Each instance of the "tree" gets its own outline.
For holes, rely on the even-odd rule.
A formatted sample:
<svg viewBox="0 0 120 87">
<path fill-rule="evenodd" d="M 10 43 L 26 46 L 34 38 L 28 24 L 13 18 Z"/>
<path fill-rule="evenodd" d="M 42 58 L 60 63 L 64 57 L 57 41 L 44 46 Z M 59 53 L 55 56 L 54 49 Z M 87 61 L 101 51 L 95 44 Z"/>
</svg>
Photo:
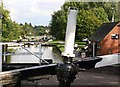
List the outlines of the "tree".
<svg viewBox="0 0 120 87">
<path fill-rule="evenodd" d="M 82 40 L 84 38 L 88 37 L 103 23 L 111 21 L 111 16 L 112 18 L 111 11 L 111 7 L 112 3 L 100 2 L 66 2 L 62 5 L 61 10 L 59 10 L 52 15 L 52 18 L 50 22 L 50 26 L 51 32 L 50 32 L 53 36 L 57 38 L 57 39 L 64 40 L 66 27 L 67 23 L 67 12 L 69 7 L 76 7 L 78 8 L 77 25 L 76 36 L 76 40 Z"/>
<path fill-rule="evenodd" d="M 51 28 L 50 33 L 51 34 L 55 37 L 57 37 L 57 39 L 64 39 L 65 33 L 65 31 L 67 19 L 66 13 L 64 11 L 60 10 L 61 11 L 54 12 L 54 15 L 52 15 L 52 19 L 50 25 L 50 30 Z"/>
<path fill-rule="evenodd" d="M 1 7 L 0 5 L 0 12 L 2 15 L 3 16 L 2 21 L 2 41 L 10 41 L 19 39 L 20 33 L 21 32 L 20 29 L 20 25 L 17 23 L 12 21 L 9 14 L 10 12 L 7 10 L 3 8 L 3 2 Z"/>
<path fill-rule="evenodd" d="M 2 10 L 3 4 L 0 2 L 0 40 L 1 42 L 2 34 L 2 17 L 3 19 Z"/>
<path fill-rule="evenodd" d="M 9 11 L 5 10 L 3 14 L 2 27 L 2 40 L 4 41 L 8 40 L 6 41 L 10 41 L 13 40 L 18 39 L 20 34 L 19 33 L 19 29 L 20 29 L 18 24 L 14 22 L 13 23 L 9 16 Z"/>
<path fill-rule="evenodd" d="M 36 36 L 39 36 L 47 34 L 46 29 L 49 27 L 47 26 L 36 26 L 33 28 Z"/>
<path fill-rule="evenodd" d="M 79 40 L 83 40 L 81 39 L 86 38 L 90 36 L 102 23 L 107 22 L 108 22 L 107 16 L 106 13 L 105 13 L 103 8 L 94 8 L 91 10 L 92 9 L 88 10 L 80 10 L 78 14 L 80 14 L 80 16 L 78 16 L 77 25 L 76 39 Z"/>
</svg>

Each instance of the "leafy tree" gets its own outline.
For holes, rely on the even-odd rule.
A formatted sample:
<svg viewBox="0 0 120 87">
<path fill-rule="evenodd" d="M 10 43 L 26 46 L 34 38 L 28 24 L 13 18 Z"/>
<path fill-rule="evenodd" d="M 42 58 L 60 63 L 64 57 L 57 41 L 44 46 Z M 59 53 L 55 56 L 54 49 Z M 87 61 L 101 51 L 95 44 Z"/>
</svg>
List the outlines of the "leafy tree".
<svg viewBox="0 0 120 87">
<path fill-rule="evenodd" d="M 34 28 L 34 32 L 36 36 L 40 36 L 43 35 L 48 34 L 46 31 L 46 29 L 50 28 L 47 26 L 34 26 L 33 30 Z"/>
<path fill-rule="evenodd" d="M 2 15 L 3 16 L 2 21 L 2 41 L 10 41 L 19 39 L 20 33 L 21 32 L 20 29 L 20 25 L 17 23 L 12 21 L 9 14 L 10 12 L 7 10 L 3 8 L 3 2 L 2 5 L 0 7 L 0 12 Z"/>
<path fill-rule="evenodd" d="M 64 39 L 65 30 L 66 26 L 67 18 L 66 14 L 68 14 L 61 10 L 53 13 L 55 14 L 53 15 L 52 16 L 52 20 L 50 24 L 51 28 L 50 26 L 51 31 L 50 29 L 50 34 L 51 34 L 55 37 L 57 37 L 57 39 Z"/>
<path fill-rule="evenodd" d="M 78 8 L 77 25 L 76 36 L 76 40 L 82 40 L 82 39 L 90 36 L 102 23 L 111 21 L 112 16 L 112 12 L 111 7 L 113 5 L 112 3 L 100 2 L 66 2 L 62 5 L 61 10 L 59 10 L 52 15 L 52 18 L 50 22 L 50 27 L 51 31 L 50 33 L 55 37 L 58 39 L 59 39 L 63 40 L 65 36 L 65 32 L 67 23 L 67 16 L 68 8 L 71 7 L 76 7 Z M 117 6 L 113 7 L 116 8 L 116 7 Z"/>
<path fill-rule="evenodd" d="M 0 1 L 0 40 L 1 42 L 2 32 L 2 16 L 3 18 L 2 13 L 2 3 Z"/>
<path fill-rule="evenodd" d="M 33 32 L 33 28 L 31 23 L 28 24 L 26 21 L 24 25 L 22 25 L 22 27 L 23 33 L 22 31 L 23 35 L 24 36 L 30 36 L 34 35 Z"/>
</svg>

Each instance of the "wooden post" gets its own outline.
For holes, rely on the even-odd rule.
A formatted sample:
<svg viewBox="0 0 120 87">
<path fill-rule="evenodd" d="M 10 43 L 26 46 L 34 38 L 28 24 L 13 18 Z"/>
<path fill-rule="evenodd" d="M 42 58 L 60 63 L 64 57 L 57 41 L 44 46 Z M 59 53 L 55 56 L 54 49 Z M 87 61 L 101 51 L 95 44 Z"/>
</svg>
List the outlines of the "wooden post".
<svg viewBox="0 0 120 87">
<path fill-rule="evenodd" d="M 0 75 L 0 85 L 6 85 L 13 84 L 17 84 L 18 82 L 19 80 L 20 82 L 20 73 L 18 72 L 13 72 L 7 71 L 5 72 L 1 72 Z"/>
<path fill-rule="evenodd" d="M 42 48 L 40 43 L 39 45 L 39 54 L 40 60 L 39 61 L 39 65 L 41 65 L 41 61 L 42 55 Z"/>
</svg>

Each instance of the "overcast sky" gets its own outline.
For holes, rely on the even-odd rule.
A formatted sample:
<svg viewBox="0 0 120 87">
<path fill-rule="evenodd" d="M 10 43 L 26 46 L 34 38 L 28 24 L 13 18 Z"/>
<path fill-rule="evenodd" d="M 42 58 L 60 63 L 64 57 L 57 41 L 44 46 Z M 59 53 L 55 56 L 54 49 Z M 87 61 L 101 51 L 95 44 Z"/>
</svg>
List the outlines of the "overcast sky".
<svg viewBox="0 0 120 87">
<path fill-rule="evenodd" d="M 64 4 L 65 0 L 3 0 L 4 6 L 4 8 L 8 9 L 10 11 L 10 15 L 12 20 L 17 22 L 18 23 L 23 23 L 27 22 L 28 23 L 32 23 L 34 25 L 42 25 L 47 26 L 49 23 L 51 19 L 51 14 L 53 14 L 53 12 L 58 10 L 62 8 L 60 7 Z"/>
</svg>

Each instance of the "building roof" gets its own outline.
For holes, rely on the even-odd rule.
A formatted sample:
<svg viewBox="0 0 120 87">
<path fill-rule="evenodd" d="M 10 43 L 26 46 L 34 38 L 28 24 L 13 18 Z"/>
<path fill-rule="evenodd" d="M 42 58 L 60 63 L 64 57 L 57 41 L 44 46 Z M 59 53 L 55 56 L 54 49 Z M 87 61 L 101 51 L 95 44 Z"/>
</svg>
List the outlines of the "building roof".
<svg viewBox="0 0 120 87">
<path fill-rule="evenodd" d="M 89 38 L 90 41 L 100 42 L 98 41 L 101 41 L 112 29 L 120 22 L 114 22 L 110 23 L 104 23 L 92 34 Z"/>
</svg>

